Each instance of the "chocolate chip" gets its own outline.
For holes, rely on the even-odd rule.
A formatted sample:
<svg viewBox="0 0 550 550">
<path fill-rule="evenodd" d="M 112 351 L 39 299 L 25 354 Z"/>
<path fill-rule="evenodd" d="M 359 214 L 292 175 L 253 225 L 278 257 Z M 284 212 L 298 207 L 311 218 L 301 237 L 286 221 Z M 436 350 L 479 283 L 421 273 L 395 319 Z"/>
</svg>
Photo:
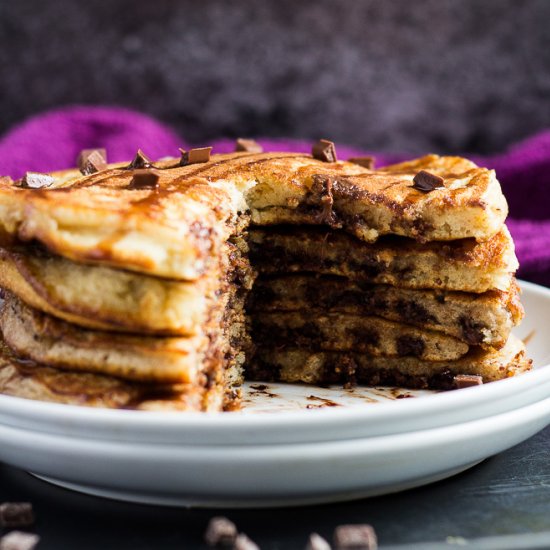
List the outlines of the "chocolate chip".
<svg viewBox="0 0 550 550">
<path fill-rule="evenodd" d="M 329 544 L 326 540 L 316 533 L 312 533 L 310 536 L 305 550 L 332 550 Z"/>
<path fill-rule="evenodd" d="M 337 157 L 334 143 L 327 140 L 321 139 L 313 145 L 312 150 L 312 154 L 313 158 L 326 162 L 337 162 Z"/>
<path fill-rule="evenodd" d="M 128 189 L 149 189 L 158 187 L 159 172 L 153 169 L 136 169 L 133 173 Z"/>
<path fill-rule="evenodd" d="M 371 171 L 374 167 L 374 158 L 370 156 L 365 156 L 363 157 L 353 157 L 348 159 L 348 162 L 359 165 Z"/>
<path fill-rule="evenodd" d="M 263 147 L 259 143 L 254 140 L 250 139 L 238 138 L 236 141 L 235 151 L 238 152 L 263 153 Z"/>
<path fill-rule="evenodd" d="M 488 327 L 484 324 L 476 321 L 468 315 L 462 315 L 459 319 L 462 334 L 464 341 L 470 345 L 480 345 L 484 339 L 484 334 Z"/>
<path fill-rule="evenodd" d="M 414 182 L 412 187 L 422 192 L 427 193 L 439 188 L 443 188 L 444 179 L 441 177 L 426 171 L 422 170 L 414 176 L 413 181 Z"/>
<path fill-rule="evenodd" d="M 0 539 L 0 550 L 34 550 L 40 539 L 39 535 L 17 531 L 12 531 Z"/>
<path fill-rule="evenodd" d="M 459 374 L 453 377 L 453 384 L 456 389 L 460 389 L 468 387 L 481 385 L 483 384 L 483 380 L 482 376 L 478 375 Z"/>
<path fill-rule="evenodd" d="M 337 550 L 375 550 L 377 547 L 377 536 L 372 526 L 367 524 L 361 524 L 359 525 L 344 525 L 337 527 L 334 533 L 334 543 Z"/>
<path fill-rule="evenodd" d="M 47 174 L 32 172 L 27 172 L 25 176 L 18 182 L 21 187 L 29 188 L 34 189 L 38 189 L 48 187 L 54 183 L 55 179 L 51 176 Z"/>
<path fill-rule="evenodd" d="M 180 166 L 184 166 L 189 164 L 204 163 L 208 162 L 210 159 L 210 154 L 213 147 L 204 147 L 202 148 L 197 148 L 186 151 L 180 148 L 181 155 Z"/>
<path fill-rule="evenodd" d="M 234 550 L 259 550 L 259 546 L 255 543 L 249 538 L 245 534 L 241 533 L 236 538 L 234 546 Z"/>
<path fill-rule="evenodd" d="M 99 149 L 85 149 L 80 152 L 77 159 L 77 166 L 83 175 L 88 175 L 107 169 L 107 156 L 106 151 L 103 147 Z"/>
<path fill-rule="evenodd" d="M 238 534 L 235 524 L 225 517 L 215 517 L 210 520 L 204 536 L 207 544 L 211 546 L 232 546 L 235 542 Z"/>
<path fill-rule="evenodd" d="M 425 343 L 421 338 L 407 335 L 403 335 L 398 337 L 396 342 L 397 352 L 399 356 L 409 356 L 420 357 L 423 353 L 425 349 Z"/>
<path fill-rule="evenodd" d="M 34 522 L 34 516 L 32 506 L 32 504 L 27 502 L 6 502 L 1 504 L 0 505 L 0 524 L 4 527 L 20 527 L 32 525 Z"/>
<path fill-rule="evenodd" d="M 152 168 L 152 161 L 143 153 L 141 149 L 138 149 L 136 155 L 129 165 L 125 169 L 135 169 Z"/>
</svg>

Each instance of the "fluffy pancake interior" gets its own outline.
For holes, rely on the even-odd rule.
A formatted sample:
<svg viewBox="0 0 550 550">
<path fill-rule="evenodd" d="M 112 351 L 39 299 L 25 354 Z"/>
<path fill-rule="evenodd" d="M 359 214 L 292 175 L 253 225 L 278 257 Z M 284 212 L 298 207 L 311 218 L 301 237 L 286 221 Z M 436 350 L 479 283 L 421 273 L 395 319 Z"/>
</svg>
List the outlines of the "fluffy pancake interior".
<svg viewBox="0 0 550 550">
<path fill-rule="evenodd" d="M 410 356 L 406 357 L 384 357 L 352 352 L 315 352 L 296 348 L 292 349 L 260 348 L 247 368 L 247 376 L 252 379 L 261 380 L 276 380 L 288 382 L 302 382 L 314 384 L 330 384 L 334 383 L 378 385 L 393 385 L 417 388 L 426 388 L 447 390 L 453 388 L 453 376 L 460 374 L 480 375 L 485 383 L 502 379 L 528 371 L 531 367 L 531 361 L 525 357 L 525 348 L 522 342 L 511 335 L 504 347 L 499 350 L 483 350 L 479 348 L 473 348 L 470 353 L 457 360 L 445 361 L 427 361 Z"/>
</svg>

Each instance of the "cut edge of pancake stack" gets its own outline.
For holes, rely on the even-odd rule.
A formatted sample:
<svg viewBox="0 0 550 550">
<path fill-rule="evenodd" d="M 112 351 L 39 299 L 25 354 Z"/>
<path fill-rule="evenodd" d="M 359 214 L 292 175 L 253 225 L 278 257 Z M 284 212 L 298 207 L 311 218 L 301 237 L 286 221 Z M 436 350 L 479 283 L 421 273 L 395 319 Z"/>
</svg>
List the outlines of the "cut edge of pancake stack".
<svg viewBox="0 0 550 550">
<path fill-rule="evenodd" d="M 460 158 L 430 156 L 375 171 L 367 157 L 338 163 L 333 145 L 323 140 L 314 145 L 313 155 L 262 153 L 255 141 L 239 140 L 236 154 L 210 156 L 210 148 L 182 151 L 182 158 L 152 162 L 140 151 L 130 164 L 107 165 L 104 150 L 83 151 L 79 168 L 49 175 L 29 173 L 20 181 L 0 180 L 0 283 L 5 295 L 0 321 L 4 342 L 0 351 L 0 392 L 21 397 L 92 406 L 162 410 L 213 411 L 238 407 L 243 370 L 249 379 L 327 384 L 331 383 L 408 386 L 414 388 L 448 389 L 498 380 L 530 369 L 523 344 L 509 333 L 523 316 L 514 274 L 517 267 L 513 243 L 504 223 L 508 208 L 493 172 Z"/>
</svg>

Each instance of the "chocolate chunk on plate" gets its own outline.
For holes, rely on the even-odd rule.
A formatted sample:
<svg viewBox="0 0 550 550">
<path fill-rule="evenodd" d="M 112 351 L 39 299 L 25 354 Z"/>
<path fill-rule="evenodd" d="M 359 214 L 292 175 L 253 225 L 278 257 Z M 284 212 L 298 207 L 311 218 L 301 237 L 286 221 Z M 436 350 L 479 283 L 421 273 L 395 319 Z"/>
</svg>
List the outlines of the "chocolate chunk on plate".
<svg viewBox="0 0 550 550">
<path fill-rule="evenodd" d="M 235 524 L 225 517 L 215 517 L 210 520 L 205 533 L 205 540 L 208 545 L 213 546 L 230 546 L 234 545 L 238 533 Z"/>
<path fill-rule="evenodd" d="M 334 534 L 334 545 L 337 550 L 376 550 L 378 546 L 377 543 L 377 537 L 374 529 L 371 525 L 365 524 L 358 524 L 356 525 L 341 525 L 336 528 Z"/>
<path fill-rule="evenodd" d="M 81 151 L 77 159 L 77 166 L 83 175 L 88 175 L 107 169 L 107 156 L 105 148 L 99 148 L 97 149 L 85 149 Z"/>
<path fill-rule="evenodd" d="M 34 534 L 17 531 L 13 531 L 0 538 L 0 550 L 33 550 L 39 542 L 40 538 L 38 535 Z"/>
<path fill-rule="evenodd" d="M 483 384 L 483 380 L 482 376 L 478 375 L 459 374 L 454 376 L 453 380 L 453 384 L 456 389 L 458 389 L 475 386 L 481 385 Z"/>
<path fill-rule="evenodd" d="M 263 153 L 263 147 L 259 143 L 254 140 L 250 139 L 238 138 L 236 142 L 235 152 Z"/>
<path fill-rule="evenodd" d="M 333 142 L 327 140 L 321 139 L 314 144 L 312 148 L 312 154 L 313 158 L 326 162 L 336 162 L 337 158 L 335 146 Z"/>
</svg>

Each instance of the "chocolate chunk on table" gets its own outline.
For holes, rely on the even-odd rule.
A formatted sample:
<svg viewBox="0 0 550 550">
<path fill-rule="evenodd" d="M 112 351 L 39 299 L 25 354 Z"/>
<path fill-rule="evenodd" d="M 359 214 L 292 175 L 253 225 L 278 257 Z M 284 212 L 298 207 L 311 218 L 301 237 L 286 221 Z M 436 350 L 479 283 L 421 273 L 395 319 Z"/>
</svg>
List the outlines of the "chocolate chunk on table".
<svg viewBox="0 0 550 550">
<path fill-rule="evenodd" d="M 236 538 L 234 546 L 234 550 L 260 550 L 258 545 L 251 540 L 248 536 L 241 532 Z"/>
<path fill-rule="evenodd" d="M 367 524 L 358 524 L 356 525 L 342 525 L 336 528 L 334 534 L 334 544 L 337 550 L 377 550 L 377 537 L 373 527 Z"/>
<path fill-rule="evenodd" d="M 309 538 L 305 550 L 331 550 L 330 544 L 326 540 L 316 533 L 312 533 Z"/>
<path fill-rule="evenodd" d="M 205 533 L 205 540 L 208 545 L 213 546 L 231 546 L 235 543 L 238 533 L 235 524 L 225 517 L 215 517 L 210 520 Z"/>
<path fill-rule="evenodd" d="M 32 504 L 28 502 L 5 502 L 0 505 L 0 525 L 8 528 L 28 526 L 34 524 L 34 516 Z"/>
<path fill-rule="evenodd" d="M 34 550 L 40 539 L 39 535 L 17 531 L 13 531 L 0 538 L 0 550 Z"/>
</svg>

